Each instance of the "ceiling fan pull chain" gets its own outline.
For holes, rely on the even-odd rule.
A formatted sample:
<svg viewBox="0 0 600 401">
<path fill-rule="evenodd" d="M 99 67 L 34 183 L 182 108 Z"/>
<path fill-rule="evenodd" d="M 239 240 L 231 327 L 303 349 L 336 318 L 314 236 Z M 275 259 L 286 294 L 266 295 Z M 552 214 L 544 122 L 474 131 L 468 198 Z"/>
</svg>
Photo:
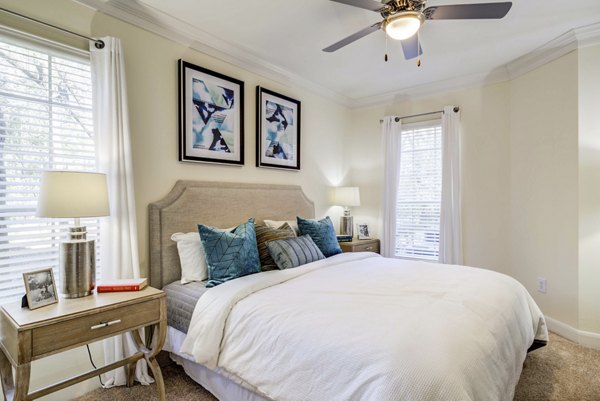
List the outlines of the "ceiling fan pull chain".
<svg viewBox="0 0 600 401">
<path fill-rule="evenodd" d="M 421 65 L 421 60 L 420 43 L 420 33 L 421 32 L 417 31 L 417 66 L 420 67 Z"/>
<path fill-rule="evenodd" d="M 384 32 L 385 36 L 385 52 L 384 61 L 387 62 L 388 62 L 388 37 L 387 33 Z"/>
</svg>

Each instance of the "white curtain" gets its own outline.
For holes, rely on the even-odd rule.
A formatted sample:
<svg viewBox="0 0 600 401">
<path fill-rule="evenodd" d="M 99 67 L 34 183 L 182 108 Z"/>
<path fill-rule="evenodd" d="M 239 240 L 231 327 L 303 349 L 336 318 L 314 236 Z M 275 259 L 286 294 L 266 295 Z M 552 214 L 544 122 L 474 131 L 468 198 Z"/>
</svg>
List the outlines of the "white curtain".
<svg viewBox="0 0 600 401">
<path fill-rule="evenodd" d="M 401 121 L 395 121 L 395 117 L 388 116 L 383 119 L 383 135 L 384 157 L 384 186 L 382 212 L 381 252 L 384 257 L 395 257 L 396 235 L 396 214 L 397 192 L 399 180 L 401 140 Z"/>
<path fill-rule="evenodd" d="M 460 111 L 454 111 L 455 106 L 445 106 L 442 121 L 442 191 L 440 225 L 440 244 L 439 261 L 448 264 L 463 264 L 462 250 L 460 196 L 460 133 L 459 129 L 460 119 Z"/>
<path fill-rule="evenodd" d="M 139 263 L 131 149 L 127 104 L 124 58 L 120 40 L 112 37 L 106 37 L 101 39 L 105 44 L 104 49 L 98 49 L 91 43 L 91 64 L 94 104 L 94 122 L 99 170 L 107 174 L 108 191 L 110 207 L 110 216 L 102 219 L 100 227 L 100 254 L 102 279 L 140 278 Z M 135 349 L 132 337 L 128 334 L 117 336 L 104 340 L 104 351 L 106 365 L 135 353 Z M 126 384 L 126 372 L 124 367 L 104 374 L 104 386 L 109 387 Z M 149 384 L 154 381 L 148 374 L 146 361 L 139 360 L 136 367 L 136 380 L 143 384 Z"/>
</svg>

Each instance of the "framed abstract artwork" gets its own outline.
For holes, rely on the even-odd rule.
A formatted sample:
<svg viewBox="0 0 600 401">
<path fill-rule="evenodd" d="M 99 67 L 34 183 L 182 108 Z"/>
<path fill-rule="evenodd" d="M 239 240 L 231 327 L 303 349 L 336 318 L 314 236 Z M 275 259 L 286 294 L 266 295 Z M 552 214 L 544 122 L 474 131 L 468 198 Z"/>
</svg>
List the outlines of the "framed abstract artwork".
<svg viewBox="0 0 600 401">
<path fill-rule="evenodd" d="M 243 114 L 244 82 L 230 77 L 192 64 L 180 59 L 178 63 L 179 75 L 179 161 L 221 163 L 236 165 L 244 165 L 244 137 Z"/>
<path fill-rule="evenodd" d="M 256 163 L 257 167 L 264 167 L 300 170 L 300 138 L 301 102 L 258 86 L 256 91 L 257 107 L 257 141 L 256 145 L 257 155 Z"/>
</svg>

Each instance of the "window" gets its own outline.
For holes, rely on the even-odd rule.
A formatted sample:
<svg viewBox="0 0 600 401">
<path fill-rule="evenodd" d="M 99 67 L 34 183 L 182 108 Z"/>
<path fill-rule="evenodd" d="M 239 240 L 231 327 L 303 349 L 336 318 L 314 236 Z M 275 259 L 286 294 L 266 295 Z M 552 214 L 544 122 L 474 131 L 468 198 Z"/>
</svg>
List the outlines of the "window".
<svg viewBox="0 0 600 401">
<path fill-rule="evenodd" d="M 96 153 L 93 131 L 91 75 L 88 55 L 62 49 L 0 31 L 0 304 L 19 299 L 24 293 L 22 272 L 51 267 L 57 269 L 59 242 L 68 238 L 68 228 L 73 222 L 69 219 L 44 219 L 35 217 L 41 172 L 50 169 L 63 170 L 96 171 Z M 81 224 L 87 226 L 90 237 L 95 238 L 98 231 L 98 219 L 84 219 Z M 60 286 L 60 279 L 56 270 L 55 277 Z"/>
<path fill-rule="evenodd" d="M 438 260 L 439 252 L 440 218 L 442 171 L 442 148 L 441 121 L 437 120 L 421 123 L 404 125 L 401 134 L 401 149 L 399 183 L 397 195 L 396 230 L 396 239 L 395 256 L 402 257 L 434 260 Z"/>
</svg>

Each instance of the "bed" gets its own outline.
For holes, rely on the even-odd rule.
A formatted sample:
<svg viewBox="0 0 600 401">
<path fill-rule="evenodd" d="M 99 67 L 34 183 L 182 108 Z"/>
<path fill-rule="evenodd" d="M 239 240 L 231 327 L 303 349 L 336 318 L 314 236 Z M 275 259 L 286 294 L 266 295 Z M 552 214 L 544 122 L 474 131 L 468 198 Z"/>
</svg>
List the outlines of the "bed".
<svg viewBox="0 0 600 401">
<path fill-rule="evenodd" d="M 183 366 L 187 374 L 221 400 L 237 401 L 248 400 L 511 400 L 527 351 L 544 344 L 548 338 L 544 317 L 525 289 L 510 277 L 484 269 L 384 258 L 370 252 L 341 254 L 292 269 L 263 272 L 239 278 L 207 290 L 202 283 L 179 284 L 181 273 L 176 245 L 170 238 L 174 232 L 195 232 L 198 223 L 219 227 L 232 227 L 254 216 L 259 224 L 264 220 L 294 220 L 296 216 L 314 218 L 314 205 L 298 186 L 179 181 L 164 199 L 150 205 L 150 284 L 167 292 L 169 325 L 165 350 L 169 351 L 173 360 Z"/>
</svg>

